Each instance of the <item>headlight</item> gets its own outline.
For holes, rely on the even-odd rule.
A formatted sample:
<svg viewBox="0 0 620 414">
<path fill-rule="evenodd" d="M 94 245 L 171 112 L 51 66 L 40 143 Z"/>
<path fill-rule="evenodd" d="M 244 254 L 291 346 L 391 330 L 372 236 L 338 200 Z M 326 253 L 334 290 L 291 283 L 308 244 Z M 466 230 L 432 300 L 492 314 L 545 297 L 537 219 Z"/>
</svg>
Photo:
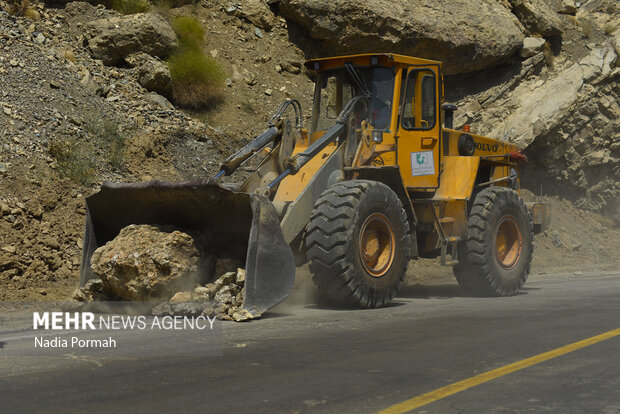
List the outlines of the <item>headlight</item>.
<svg viewBox="0 0 620 414">
<path fill-rule="evenodd" d="M 377 130 L 373 130 L 372 135 L 372 141 L 376 143 L 381 143 L 383 140 L 383 131 Z"/>
</svg>

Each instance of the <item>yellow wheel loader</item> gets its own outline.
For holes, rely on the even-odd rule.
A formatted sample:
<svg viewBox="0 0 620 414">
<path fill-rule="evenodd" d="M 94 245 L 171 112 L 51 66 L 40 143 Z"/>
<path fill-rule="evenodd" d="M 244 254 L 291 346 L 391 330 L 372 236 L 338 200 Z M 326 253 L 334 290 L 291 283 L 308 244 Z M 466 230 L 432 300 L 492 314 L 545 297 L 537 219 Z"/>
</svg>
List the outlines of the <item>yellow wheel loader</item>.
<svg viewBox="0 0 620 414">
<path fill-rule="evenodd" d="M 262 312 L 284 300 L 292 288 L 296 267 L 308 261 L 316 286 L 326 299 L 361 307 L 381 307 L 395 298 L 410 260 L 419 257 L 439 257 L 442 264 L 451 265 L 460 286 L 486 295 L 512 295 L 519 291 L 529 275 L 534 233 L 543 231 L 549 225 L 550 207 L 542 202 L 525 204 L 519 196 L 519 164 L 527 159 L 516 146 L 453 127 L 454 105 L 444 103 L 440 62 L 392 54 L 364 54 L 312 60 L 305 65 L 317 75 L 310 129 L 304 128 L 301 104 L 295 99 L 285 101 L 270 121 L 268 129 L 226 160 L 214 179 L 181 183 L 152 182 L 129 184 L 104 183 L 100 192 L 88 198 L 81 284 L 94 277 L 89 265 L 93 250 L 114 238 L 123 227 L 132 224 L 172 225 L 202 233 L 216 257 L 242 260 L 246 265 L 245 309 Z M 255 156 L 253 172 L 239 185 L 218 185 L 221 176 L 229 176 Z M 288 109 L 294 110 L 294 120 L 283 116 Z"/>
</svg>

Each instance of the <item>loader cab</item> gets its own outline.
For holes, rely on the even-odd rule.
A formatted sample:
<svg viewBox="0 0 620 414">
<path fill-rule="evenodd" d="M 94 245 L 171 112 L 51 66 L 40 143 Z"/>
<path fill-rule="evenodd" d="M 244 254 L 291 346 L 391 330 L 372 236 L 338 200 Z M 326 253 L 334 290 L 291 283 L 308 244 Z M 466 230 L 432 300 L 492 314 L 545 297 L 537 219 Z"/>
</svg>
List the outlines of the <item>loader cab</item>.
<svg viewBox="0 0 620 414">
<path fill-rule="evenodd" d="M 362 127 L 360 145 L 351 168 L 390 166 L 398 167 L 403 183 L 407 190 L 432 193 L 438 188 L 441 159 L 441 147 L 440 143 L 441 123 L 440 108 L 442 97 L 440 62 L 393 54 L 365 54 L 308 61 L 307 66 L 317 72 L 311 133 L 311 140 L 317 139 L 336 122 L 339 114 L 350 99 L 356 96 L 367 96 L 367 108 L 358 115 L 368 121 L 366 127 Z"/>
</svg>

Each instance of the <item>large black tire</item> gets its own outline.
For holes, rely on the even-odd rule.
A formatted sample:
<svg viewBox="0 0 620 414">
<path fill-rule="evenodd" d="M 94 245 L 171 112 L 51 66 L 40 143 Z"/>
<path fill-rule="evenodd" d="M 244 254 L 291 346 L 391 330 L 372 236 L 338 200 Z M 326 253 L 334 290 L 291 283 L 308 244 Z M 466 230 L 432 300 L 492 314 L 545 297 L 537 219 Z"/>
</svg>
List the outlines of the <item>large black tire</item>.
<svg viewBox="0 0 620 414">
<path fill-rule="evenodd" d="M 467 237 L 459 246 L 458 256 L 460 263 L 453 268 L 454 273 L 459 284 L 466 289 L 475 293 L 484 295 L 507 296 L 516 294 L 525 282 L 529 274 L 533 250 L 533 234 L 531 218 L 523 202 L 514 190 L 504 187 L 489 187 L 480 192 L 476 197 L 470 213 Z"/>
<path fill-rule="evenodd" d="M 379 182 L 363 180 L 352 180 L 336 184 L 324 191 L 316 203 L 308 225 L 306 244 L 310 271 L 314 274 L 313 279 L 322 297 L 340 304 L 371 308 L 384 306 L 395 296 L 404 277 L 409 260 L 411 247 L 410 228 L 401 201 L 389 187 Z"/>
</svg>

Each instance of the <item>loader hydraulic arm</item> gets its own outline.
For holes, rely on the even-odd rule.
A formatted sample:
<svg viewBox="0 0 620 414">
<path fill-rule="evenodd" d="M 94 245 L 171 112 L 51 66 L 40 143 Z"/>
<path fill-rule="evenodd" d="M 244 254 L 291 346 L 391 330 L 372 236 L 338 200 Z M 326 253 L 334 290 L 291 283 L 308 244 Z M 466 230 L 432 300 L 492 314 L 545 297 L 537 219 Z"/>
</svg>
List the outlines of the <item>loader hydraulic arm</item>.
<svg viewBox="0 0 620 414">
<path fill-rule="evenodd" d="M 361 103 L 367 105 L 365 97 L 358 96 L 351 99 L 346 105 L 339 115 L 334 125 L 325 132 L 322 137 L 309 146 L 306 150 L 291 157 L 285 165 L 286 169 L 281 175 L 268 185 L 268 189 L 272 189 L 279 184 L 279 182 L 291 174 L 295 174 L 306 164 L 319 153 L 328 145 L 343 136 L 346 131 L 349 116 L 353 113 L 357 105 Z"/>
<path fill-rule="evenodd" d="M 276 126 L 271 126 L 266 130 L 255 138 L 249 143 L 234 154 L 227 158 L 222 164 L 220 168 L 220 171 L 215 178 L 220 178 L 223 174 L 228 176 L 234 173 L 242 164 L 253 156 L 264 147 L 275 140 L 280 134 L 280 132 Z"/>
<path fill-rule="evenodd" d="M 234 154 L 227 158 L 220 167 L 220 172 L 214 177 L 217 179 L 223 175 L 230 176 L 246 161 L 253 157 L 259 151 L 267 145 L 273 142 L 281 135 L 280 126 L 283 114 L 290 107 L 294 108 L 296 121 L 296 128 L 301 130 L 303 127 L 303 114 L 300 102 L 296 99 L 286 99 L 281 105 L 269 121 L 269 128 L 259 135 L 254 138 L 251 142 L 246 145 Z"/>
<path fill-rule="evenodd" d="M 286 164 L 287 169 L 291 174 L 295 174 L 308 162 L 324 149 L 327 145 L 336 140 L 345 132 L 346 127 L 345 123 L 341 123 L 339 119 L 334 126 L 328 129 L 323 136 L 312 144 L 304 151 L 293 156 Z"/>
</svg>

